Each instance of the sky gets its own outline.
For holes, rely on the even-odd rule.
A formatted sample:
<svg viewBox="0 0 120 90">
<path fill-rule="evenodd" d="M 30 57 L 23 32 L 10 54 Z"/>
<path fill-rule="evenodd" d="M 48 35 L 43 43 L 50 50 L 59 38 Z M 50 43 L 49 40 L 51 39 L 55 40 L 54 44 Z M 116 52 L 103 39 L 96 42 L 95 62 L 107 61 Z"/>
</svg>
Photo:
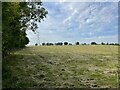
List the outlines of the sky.
<svg viewBox="0 0 120 90">
<path fill-rule="evenodd" d="M 35 33 L 31 31 L 27 31 L 27 35 L 30 41 L 29 45 L 33 45 L 36 43 L 41 43 L 46 42 L 44 43 L 51 42 L 53 43 L 58 42 L 64 42 L 66 41 L 74 44 L 75 42 L 86 43 L 90 43 L 94 41 L 98 43 L 104 42 L 107 43 L 117 43 L 118 41 L 118 3 L 116 2 L 43 2 L 43 6 L 48 12 L 47 18 L 46 18 L 40 23 L 38 23 L 38 27 L 36 35 Z"/>
</svg>

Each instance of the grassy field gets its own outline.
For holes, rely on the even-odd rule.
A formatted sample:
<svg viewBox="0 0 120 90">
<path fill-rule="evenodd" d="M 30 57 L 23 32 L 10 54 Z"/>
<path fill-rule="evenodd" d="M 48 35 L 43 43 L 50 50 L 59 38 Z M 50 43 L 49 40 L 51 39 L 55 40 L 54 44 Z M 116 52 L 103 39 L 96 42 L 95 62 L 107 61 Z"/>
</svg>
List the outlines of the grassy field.
<svg viewBox="0 0 120 90">
<path fill-rule="evenodd" d="M 7 87 L 16 88 L 33 88 L 37 87 L 46 88 L 75 88 L 73 87 L 80 88 L 117 88 L 118 86 L 118 76 L 117 72 L 118 62 L 118 46 L 110 46 L 98 45 L 94 46 L 88 45 L 81 45 L 79 46 L 29 46 L 21 50 L 15 52 L 10 56 L 4 60 L 3 61 L 3 88 L 9 88 Z"/>
</svg>

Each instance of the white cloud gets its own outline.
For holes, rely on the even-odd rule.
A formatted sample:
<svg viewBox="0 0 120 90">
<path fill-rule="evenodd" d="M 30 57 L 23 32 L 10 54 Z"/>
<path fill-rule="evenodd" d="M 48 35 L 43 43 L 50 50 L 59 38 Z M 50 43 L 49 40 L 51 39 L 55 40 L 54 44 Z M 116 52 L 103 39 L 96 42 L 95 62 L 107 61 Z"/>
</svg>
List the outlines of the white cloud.
<svg viewBox="0 0 120 90">
<path fill-rule="evenodd" d="M 63 21 L 63 24 L 67 23 L 65 22 L 70 22 L 73 17 L 74 19 L 74 15 L 79 12 L 75 9 L 71 15 L 70 13 L 70 16 Z"/>
</svg>

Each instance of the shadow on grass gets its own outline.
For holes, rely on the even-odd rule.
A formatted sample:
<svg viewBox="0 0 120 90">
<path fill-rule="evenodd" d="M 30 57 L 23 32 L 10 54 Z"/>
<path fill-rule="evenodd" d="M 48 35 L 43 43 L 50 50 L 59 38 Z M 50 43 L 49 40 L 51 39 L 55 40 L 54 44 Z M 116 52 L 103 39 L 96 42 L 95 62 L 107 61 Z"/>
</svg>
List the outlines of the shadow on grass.
<svg viewBox="0 0 120 90">
<path fill-rule="evenodd" d="M 9 56 L 3 59 L 2 62 L 2 87 L 5 88 L 12 88 L 12 86 L 16 86 L 16 84 L 18 80 L 18 78 L 13 71 L 15 65 L 16 67 L 19 62 L 19 60 L 23 58 L 23 56 L 21 55 L 9 55 Z"/>
</svg>

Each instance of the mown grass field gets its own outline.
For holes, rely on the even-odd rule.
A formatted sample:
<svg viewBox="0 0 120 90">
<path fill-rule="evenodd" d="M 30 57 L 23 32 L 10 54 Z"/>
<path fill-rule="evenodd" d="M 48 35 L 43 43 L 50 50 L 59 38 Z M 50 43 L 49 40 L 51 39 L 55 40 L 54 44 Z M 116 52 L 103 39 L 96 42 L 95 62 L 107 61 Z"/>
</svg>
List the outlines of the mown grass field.
<svg viewBox="0 0 120 90">
<path fill-rule="evenodd" d="M 88 45 L 73 46 L 75 45 L 71 46 L 28 46 L 25 48 L 16 52 L 4 60 L 3 61 L 3 88 L 10 88 L 8 87 L 15 88 L 34 88 L 38 87 L 43 88 L 94 88 L 117 88 L 118 86 L 118 73 L 117 75 L 118 67 L 118 46 L 112 46 L 96 45 L 94 46 Z"/>
</svg>

